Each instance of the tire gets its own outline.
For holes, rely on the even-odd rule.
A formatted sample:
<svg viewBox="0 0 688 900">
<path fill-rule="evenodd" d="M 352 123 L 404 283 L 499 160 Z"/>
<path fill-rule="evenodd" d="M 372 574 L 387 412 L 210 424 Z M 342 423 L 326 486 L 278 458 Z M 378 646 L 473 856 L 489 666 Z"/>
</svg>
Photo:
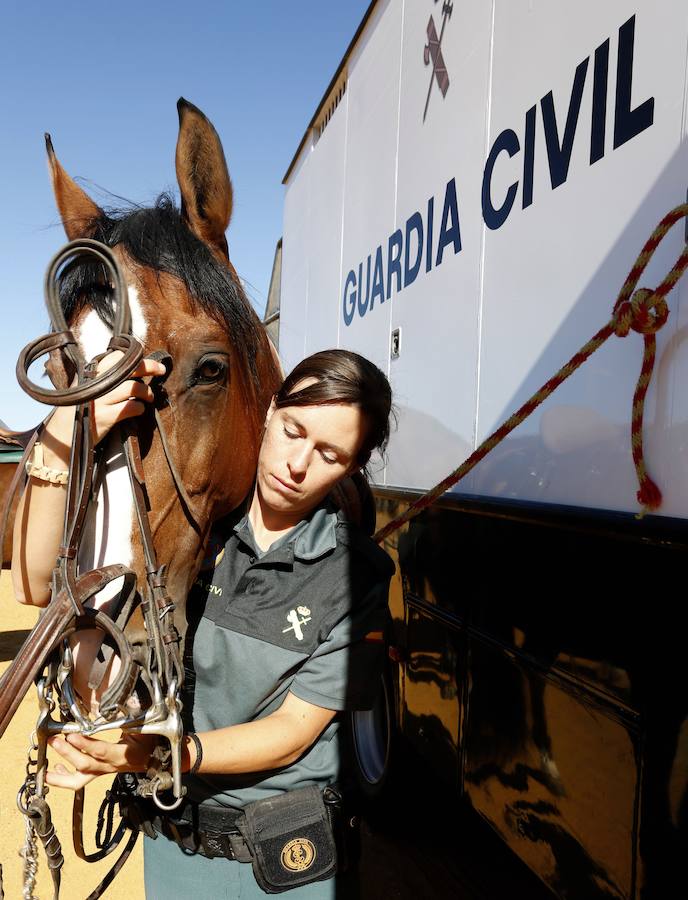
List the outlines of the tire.
<svg viewBox="0 0 688 900">
<path fill-rule="evenodd" d="M 353 772 L 357 789 L 365 799 L 377 799 L 382 795 L 389 781 L 393 756 L 394 730 L 394 697 L 390 677 L 384 673 L 381 677 L 381 687 L 375 704 L 371 710 L 355 711 L 350 714 L 349 732 L 352 754 Z"/>
</svg>

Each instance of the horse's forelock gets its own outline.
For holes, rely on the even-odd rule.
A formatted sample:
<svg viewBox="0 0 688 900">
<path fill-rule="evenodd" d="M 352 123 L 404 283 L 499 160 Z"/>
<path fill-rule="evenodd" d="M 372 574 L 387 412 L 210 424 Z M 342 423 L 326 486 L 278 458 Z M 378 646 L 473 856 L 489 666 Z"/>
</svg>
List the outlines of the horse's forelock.
<svg viewBox="0 0 688 900">
<path fill-rule="evenodd" d="M 138 265 L 176 277 L 185 285 L 191 307 L 197 304 L 203 312 L 214 319 L 227 330 L 242 370 L 248 374 L 246 387 L 253 400 L 258 400 L 264 389 L 259 361 L 269 352 L 263 327 L 252 308 L 234 271 L 218 260 L 208 247 L 188 229 L 170 194 L 161 194 L 153 207 L 106 211 L 97 223 L 95 237 L 109 246 L 121 246 L 129 257 Z M 105 324 L 112 324 L 111 294 L 102 269 L 98 263 L 83 262 L 68 268 L 61 276 L 61 300 L 66 317 L 71 320 L 83 306 L 91 306 Z"/>
</svg>

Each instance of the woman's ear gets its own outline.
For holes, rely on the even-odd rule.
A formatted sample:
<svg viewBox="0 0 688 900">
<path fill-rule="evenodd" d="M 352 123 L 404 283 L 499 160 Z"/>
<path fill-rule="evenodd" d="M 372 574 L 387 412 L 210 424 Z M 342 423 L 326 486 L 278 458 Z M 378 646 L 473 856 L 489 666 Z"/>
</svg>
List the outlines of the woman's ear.
<svg viewBox="0 0 688 900">
<path fill-rule="evenodd" d="M 275 401 L 275 395 L 273 395 L 272 399 L 265 418 L 264 424 L 264 428 L 267 428 L 271 418 L 277 407 Z"/>
</svg>

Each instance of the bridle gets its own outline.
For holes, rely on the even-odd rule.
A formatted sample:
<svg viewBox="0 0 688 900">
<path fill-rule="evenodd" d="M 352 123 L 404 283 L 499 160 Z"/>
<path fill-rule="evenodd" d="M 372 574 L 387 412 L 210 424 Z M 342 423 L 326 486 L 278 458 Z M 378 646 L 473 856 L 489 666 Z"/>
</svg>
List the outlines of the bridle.
<svg viewBox="0 0 688 900">
<path fill-rule="evenodd" d="M 105 565 L 85 573 L 79 572 L 78 557 L 88 507 L 97 488 L 102 467 L 94 444 L 92 402 L 126 380 L 145 354 L 141 343 L 133 336 L 125 277 L 111 249 L 96 241 L 81 238 L 66 245 L 52 258 L 45 276 L 45 298 L 53 331 L 27 345 L 18 356 L 17 375 L 20 385 L 33 399 L 55 406 L 76 405 L 62 541 L 52 577 L 52 600 L 0 683 L 0 736 L 33 680 L 43 673 L 38 682 L 40 712 L 35 734 L 35 772 L 29 772 L 17 799 L 21 810 L 32 819 L 45 848 L 58 897 L 61 853 L 44 799 L 47 739 L 55 734 L 75 732 L 91 736 L 116 727 L 130 733 L 153 734 L 165 739 L 155 750 L 146 774 L 138 777 L 134 793 L 152 798 L 159 808 L 168 812 L 180 804 L 185 792 L 181 778 L 182 719 L 179 695 L 183 680 L 180 636 L 173 622 L 174 603 L 167 592 L 165 565 L 158 565 L 149 517 L 149 504 L 136 424 L 125 422 L 119 430 L 134 501 L 145 566 L 145 583 L 137 587 L 135 572 L 121 564 Z M 107 350 L 88 362 L 65 319 L 59 297 L 59 274 L 65 265 L 85 257 L 101 262 L 113 287 L 114 324 Z M 95 720 L 83 712 L 72 684 L 73 662 L 69 638 L 76 630 L 100 628 L 106 641 L 90 673 L 89 688 L 99 689 L 114 652 L 119 656 L 121 666 L 112 684 L 103 692 Z M 56 350 L 64 353 L 76 370 L 76 383 L 66 389 L 52 390 L 32 383 L 27 370 L 39 357 Z M 173 460 L 156 404 L 155 421 L 178 498 L 192 527 L 200 534 L 200 526 Z M 125 830 L 121 828 L 94 854 L 85 854 L 81 832 L 82 790 L 75 798 L 75 847 L 78 855 L 92 862 L 115 849 Z M 133 648 L 123 630 L 139 598 L 147 636 L 146 643 Z M 87 602 L 117 578 L 124 582 L 110 614 L 89 608 Z M 140 677 L 152 701 L 146 712 L 131 714 L 126 706 Z M 123 356 L 107 371 L 98 372 L 99 361 L 112 350 L 122 351 Z M 6 502 L 5 521 L 25 469 L 21 463 Z M 110 874 L 119 869 L 134 843 L 132 839 Z M 159 794 L 171 790 L 173 800 L 167 803 Z M 149 356 L 172 360 L 162 350 Z M 30 453 L 39 430 L 27 447 L 25 458 Z M 109 875 L 92 896 L 109 883 Z M 52 716 L 59 706 L 60 721 Z"/>
</svg>

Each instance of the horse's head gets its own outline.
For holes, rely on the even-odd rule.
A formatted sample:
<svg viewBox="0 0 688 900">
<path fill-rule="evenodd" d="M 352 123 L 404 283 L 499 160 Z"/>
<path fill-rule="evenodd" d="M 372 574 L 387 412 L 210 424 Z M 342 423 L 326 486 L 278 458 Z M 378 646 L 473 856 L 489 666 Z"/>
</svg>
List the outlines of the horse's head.
<svg viewBox="0 0 688 900">
<path fill-rule="evenodd" d="M 162 350 L 169 373 L 157 389 L 157 405 L 176 467 L 192 506 L 190 518 L 176 489 L 150 409 L 136 421 L 139 430 L 154 541 L 159 563 L 168 565 L 168 590 L 175 603 L 182 605 L 199 566 L 210 524 L 240 504 L 252 485 L 265 413 L 280 379 L 277 358 L 230 262 L 225 234 L 232 211 L 232 188 L 220 140 L 210 121 L 195 107 L 182 99 L 178 104 L 180 124 L 175 164 L 181 195 L 181 211 L 164 195 L 153 207 L 106 214 L 63 170 L 47 137 L 49 163 L 57 203 L 68 238 L 93 237 L 113 248 L 127 279 L 134 334 L 142 341 L 147 355 Z M 127 473 L 114 446 L 104 448 L 108 463 L 88 546 L 82 549 L 81 569 L 112 563 L 129 564 L 142 579 L 144 568 Z M 75 266 L 62 277 L 61 294 L 66 317 L 88 360 L 106 348 L 111 312 L 107 286 L 96 264 Z M 49 375 L 59 387 L 69 382 L 71 374 L 66 359 L 54 355 L 48 364 Z"/>
</svg>

